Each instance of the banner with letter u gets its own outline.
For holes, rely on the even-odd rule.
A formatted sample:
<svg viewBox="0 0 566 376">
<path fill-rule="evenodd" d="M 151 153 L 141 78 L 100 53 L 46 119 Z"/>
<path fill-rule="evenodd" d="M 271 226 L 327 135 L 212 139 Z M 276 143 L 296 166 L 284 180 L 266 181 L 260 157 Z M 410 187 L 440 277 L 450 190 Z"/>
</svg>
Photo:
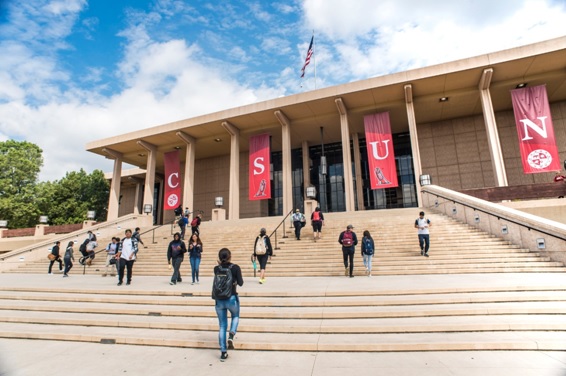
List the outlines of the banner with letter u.
<svg viewBox="0 0 566 376">
<path fill-rule="evenodd" d="M 270 175 L 270 134 L 261 134 L 263 135 L 251 136 L 250 139 L 249 162 L 249 200 L 261 200 L 271 198 Z"/>
<path fill-rule="evenodd" d="M 179 151 L 164 153 L 165 186 L 164 191 L 164 210 L 172 210 L 178 207 L 181 202 L 181 191 L 180 166 Z"/>
<path fill-rule="evenodd" d="M 396 166 L 391 132 L 390 121 L 388 111 L 381 113 L 364 116 L 364 122 L 370 174 L 371 189 L 377 189 L 397 187 L 398 185 Z"/>
<path fill-rule="evenodd" d="M 531 87 L 527 87 L 519 89 L 511 90 L 512 100 L 518 136 L 519 138 L 519 145 L 524 173 L 536 173 L 557 171 L 561 169 L 559 156 L 556 144 L 549 104 L 545 85 Z"/>
</svg>

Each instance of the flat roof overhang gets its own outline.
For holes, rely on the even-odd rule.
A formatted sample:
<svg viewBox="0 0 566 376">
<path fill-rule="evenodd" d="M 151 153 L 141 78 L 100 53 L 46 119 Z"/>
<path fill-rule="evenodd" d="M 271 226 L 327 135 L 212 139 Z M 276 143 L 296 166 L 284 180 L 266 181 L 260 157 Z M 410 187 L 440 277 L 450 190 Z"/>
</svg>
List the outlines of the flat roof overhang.
<svg viewBox="0 0 566 376">
<path fill-rule="evenodd" d="M 221 124 L 227 121 L 240 130 L 240 152 L 248 151 L 249 136 L 270 132 L 272 139 L 272 150 L 281 150 L 281 126 L 273 113 L 281 110 L 291 122 L 291 140 L 293 148 L 298 148 L 305 139 L 310 144 L 321 144 L 320 127 L 324 127 L 324 143 L 335 142 L 341 140 L 340 119 L 335 100 L 341 98 L 347 109 L 351 133 L 364 133 L 363 116 L 377 112 L 390 111 L 392 133 L 407 132 L 408 128 L 404 86 L 411 83 L 417 125 L 421 124 L 481 114 L 482 109 L 478 87 L 483 71 L 488 68 L 493 68 L 490 90 L 494 111 L 512 110 L 510 90 L 515 89 L 519 83 L 527 82 L 529 86 L 546 85 L 550 103 L 566 100 L 566 36 L 538 43 L 442 64 L 392 74 L 325 88 L 256 103 L 132 132 L 88 143 L 85 150 L 107 157 L 103 149 L 107 148 L 123 154 L 123 162 L 144 168 L 147 162 L 146 151 L 137 142 L 141 140 L 157 146 L 157 171 L 161 171 L 163 164 L 163 153 L 185 147 L 184 142 L 175 134 L 180 131 L 196 139 L 196 158 L 200 159 L 230 154 L 230 136 Z M 439 97 L 449 97 L 448 101 L 440 102 Z M 186 156 L 181 152 L 182 162 Z"/>
</svg>

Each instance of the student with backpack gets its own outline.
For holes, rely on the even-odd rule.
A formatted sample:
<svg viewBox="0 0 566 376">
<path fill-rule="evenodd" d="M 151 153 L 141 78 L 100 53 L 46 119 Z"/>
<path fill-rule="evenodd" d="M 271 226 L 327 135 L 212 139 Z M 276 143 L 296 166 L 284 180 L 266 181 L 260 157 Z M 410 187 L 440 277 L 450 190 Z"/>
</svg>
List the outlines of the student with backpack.
<svg viewBox="0 0 566 376">
<path fill-rule="evenodd" d="M 366 273 L 368 277 L 371 277 L 372 265 L 372 260 L 374 253 L 375 248 L 373 239 L 370 234 L 369 230 L 365 230 L 363 233 L 362 243 L 361 248 L 361 252 L 363 260 L 364 265 L 366 269 Z"/>
<path fill-rule="evenodd" d="M 265 271 L 268 260 L 272 255 L 272 248 L 269 236 L 266 235 L 266 231 L 265 227 L 260 229 L 260 234 L 256 237 L 254 245 L 254 255 L 257 259 L 259 263 L 260 267 L 260 274 L 259 283 L 264 285 L 265 281 Z"/>
<path fill-rule="evenodd" d="M 195 234 L 199 235 L 199 227 L 201 223 L 202 214 L 198 214 L 191 222 L 191 234 Z"/>
<path fill-rule="evenodd" d="M 324 217 L 320 209 L 320 207 L 316 207 L 314 212 L 311 214 L 311 218 L 313 230 L 313 239 L 315 242 L 320 239 L 320 235 L 321 233 L 324 220 Z"/>
<path fill-rule="evenodd" d="M 430 246 L 429 231 L 429 227 L 431 226 L 431 222 L 429 219 L 424 217 L 425 215 L 424 211 L 421 211 L 418 218 L 415 221 L 414 226 L 418 231 L 419 246 L 420 246 L 422 256 L 429 257 L 428 251 Z"/>
<path fill-rule="evenodd" d="M 237 291 L 237 286 L 242 286 L 244 283 L 240 267 L 236 264 L 231 264 L 231 254 L 230 250 L 226 248 L 222 248 L 218 254 L 218 265 L 214 269 L 214 276 L 212 290 L 212 297 L 215 301 L 215 308 L 219 323 L 219 342 L 221 354 L 220 359 L 222 362 L 228 358 L 228 349 L 234 350 L 234 338 L 237 332 L 239 321 L 240 303 Z M 230 312 L 231 318 L 230 329 L 228 339 L 226 337 L 226 333 L 228 326 L 228 311 Z"/>
<path fill-rule="evenodd" d="M 185 231 L 188 224 L 188 216 L 186 215 L 182 215 L 184 216 L 181 216 L 177 223 L 180 228 L 181 231 L 180 232 L 181 240 L 184 240 Z"/>
<path fill-rule="evenodd" d="M 353 278 L 354 257 L 355 247 L 358 243 L 356 234 L 352 231 L 354 227 L 353 225 L 349 224 L 345 231 L 341 232 L 338 241 L 342 246 L 344 266 L 345 266 L 345 275 Z"/>
</svg>

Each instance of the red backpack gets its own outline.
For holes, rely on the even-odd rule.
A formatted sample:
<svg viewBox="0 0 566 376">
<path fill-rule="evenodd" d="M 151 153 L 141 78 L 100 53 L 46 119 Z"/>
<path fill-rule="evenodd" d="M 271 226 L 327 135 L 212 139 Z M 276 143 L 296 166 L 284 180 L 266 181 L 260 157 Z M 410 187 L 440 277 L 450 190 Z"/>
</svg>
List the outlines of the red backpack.
<svg viewBox="0 0 566 376">
<path fill-rule="evenodd" d="M 196 217 L 192 220 L 191 225 L 193 227 L 199 226 L 198 225 L 198 217 Z"/>
<path fill-rule="evenodd" d="M 353 237 L 352 232 L 345 231 L 342 238 L 342 245 L 345 247 L 349 247 L 353 245 Z"/>
<path fill-rule="evenodd" d="M 320 218 L 320 213 L 319 211 L 315 211 L 314 213 L 313 211 L 313 221 L 318 221 L 322 220 Z"/>
</svg>

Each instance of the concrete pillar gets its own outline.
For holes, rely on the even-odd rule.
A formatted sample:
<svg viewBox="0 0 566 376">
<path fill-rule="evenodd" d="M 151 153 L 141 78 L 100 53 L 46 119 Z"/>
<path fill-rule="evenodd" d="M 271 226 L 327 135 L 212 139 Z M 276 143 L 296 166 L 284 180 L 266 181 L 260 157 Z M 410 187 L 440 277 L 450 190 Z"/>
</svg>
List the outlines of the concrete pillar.
<svg viewBox="0 0 566 376">
<path fill-rule="evenodd" d="M 418 139 L 416 119 L 415 115 L 412 91 L 412 85 L 410 84 L 404 86 L 407 115 L 409 126 L 412 156 L 417 196 L 418 206 L 422 207 L 423 203 L 422 198 L 422 194 L 420 188 L 420 176 L 422 173 L 422 169 Z"/>
<path fill-rule="evenodd" d="M 278 110 L 274 112 L 274 113 L 282 127 L 282 163 L 283 197 L 283 215 L 288 214 L 293 208 L 292 183 L 292 168 L 291 145 L 291 122 L 282 111 Z"/>
<path fill-rule="evenodd" d="M 184 179 L 182 203 L 183 201 L 183 208 L 187 207 L 191 210 L 194 210 L 194 181 L 195 161 L 196 139 L 183 132 L 180 131 L 175 134 L 184 141 L 186 145 Z"/>
<path fill-rule="evenodd" d="M 109 158 L 114 159 L 114 164 L 110 190 L 109 196 L 109 200 L 107 217 L 107 221 L 113 220 L 118 218 L 119 214 L 119 202 L 121 182 L 122 158 L 123 158 L 122 154 L 116 151 L 110 149 L 104 148 L 103 152 L 108 155 Z"/>
<path fill-rule="evenodd" d="M 142 140 L 136 142 L 147 151 L 147 161 L 146 174 L 144 188 L 144 193 L 142 207 L 146 205 L 151 205 L 153 209 L 154 201 L 155 172 L 156 168 L 156 160 L 157 148 L 156 146 Z"/>
<path fill-rule="evenodd" d="M 128 180 L 136 184 L 134 199 L 134 203 L 133 212 L 135 214 L 140 214 L 141 212 L 140 204 L 141 188 L 143 185 L 143 180 L 136 177 L 128 177 Z"/>
<path fill-rule="evenodd" d="M 354 162 L 356 185 L 356 201 L 358 210 L 365 210 L 363 196 L 363 184 L 361 164 L 361 159 L 359 141 L 359 137 L 358 133 L 352 133 L 352 137 L 354 152 Z"/>
<path fill-rule="evenodd" d="M 355 205 L 353 183 L 352 162 L 351 160 L 350 145 L 349 126 L 347 110 L 343 101 L 341 98 L 335 99 L 335 103 L 340 114 L 341 130 L 343 157 L 344 178 L 345 198 L 346 211 L 355 211 Z"/>
<path fill-rule="evenodd" d="M 493 68 L 487 68 L 483 72 L 478 85 L 486 130 L 489 150 L 490 152 L 495 181 L 495 185 L 499 187 L 508 186 L 508 184 L 502 152 L 491 98 L 489 89 L 493 72 Z"/>
<path fill-rule="evenodd" d="M 230 161 L 229 193 L 229 203 L 228 207 L 230 220 L 235 219 L 239 219 L 239 195 L 240 191 L 239 182 L 239 157 L 240 151 L 239 144 L 240 132 L 238 128 L 228 122 L 222 122 L 222 127 L 230 134 L 231 138 Z"/>
</svg>

